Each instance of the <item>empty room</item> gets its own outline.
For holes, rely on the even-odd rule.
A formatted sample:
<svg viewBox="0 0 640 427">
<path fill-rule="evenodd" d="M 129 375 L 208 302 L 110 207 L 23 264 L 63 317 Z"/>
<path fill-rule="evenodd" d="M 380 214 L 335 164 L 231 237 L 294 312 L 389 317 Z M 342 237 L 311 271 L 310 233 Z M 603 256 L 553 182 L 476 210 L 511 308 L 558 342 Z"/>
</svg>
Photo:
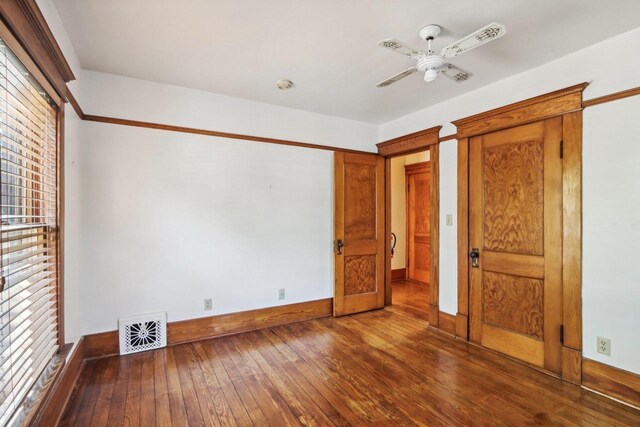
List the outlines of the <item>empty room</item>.
<svg viewBox="0 0 640 427">
<path fill-rule="evenodd" d="M 0 426 L 525 426 L 640 426 L 640 166 L 640 3 L 636 0 L 455 0 L 324 0 L 0 0 Z"/>
</svg>

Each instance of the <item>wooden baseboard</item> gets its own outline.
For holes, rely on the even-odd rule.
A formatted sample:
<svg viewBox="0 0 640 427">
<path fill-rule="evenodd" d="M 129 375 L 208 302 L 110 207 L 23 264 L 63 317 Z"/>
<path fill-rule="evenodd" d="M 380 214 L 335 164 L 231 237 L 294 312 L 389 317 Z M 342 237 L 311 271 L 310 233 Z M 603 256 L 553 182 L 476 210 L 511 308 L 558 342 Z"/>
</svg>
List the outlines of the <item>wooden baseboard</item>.
<svg viewBox="0 0 640 427">
<path fill-rule="evenodd" d="M 392 281 L 397 280 L 402 280 L 406 279 L 406 268 L 402 268 L 400 269 L 395 269 L 391 270 L 391 279 Z"/>
<path fill-rule="evenodd" d="M 57 425 L 61 418 L 79 377 L 84 361 L 84 341 L 82 337 L 72 350 L 64 365 L 60 374 L 52 385 L 42 406 L 33 420 L 30 425 L 33 426 L 43 427 Z"/>
<path fill-rule="evenodd" d="M 439 311 L 439 329 L 447 333 L 456 336 L 456 316 L 442 311 Z"/>
<path fill-rule="evenodd" d="M 582 358 L 582 385 L 588 388 L 613 397 L 637 407 L 640 407 L 640 375 L 585 358 Z"/>
<path fill-rule="evenodd" d="M 324 299 L 246 311 L 167 323 L 167 345 L 173 345 L 254 330 L 323 317 L 331 316 L 333 308 L 333 298 Z M 113 331 L 88 335 L 84 337 L 84 354 L 86 359 L 118 354 L 119 350 L 118 331 Z"/>
</svg>

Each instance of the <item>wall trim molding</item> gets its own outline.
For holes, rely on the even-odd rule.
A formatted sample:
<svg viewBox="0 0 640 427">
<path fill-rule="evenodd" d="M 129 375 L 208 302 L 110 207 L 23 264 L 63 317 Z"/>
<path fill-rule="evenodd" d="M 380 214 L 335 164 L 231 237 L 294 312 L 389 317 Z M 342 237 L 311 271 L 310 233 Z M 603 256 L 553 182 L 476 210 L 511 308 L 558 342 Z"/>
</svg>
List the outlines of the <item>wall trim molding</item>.
<svg viewBox="0 0 640 427">
<path fill-rule="evenodd" d="M 404 155 L 424 150 L 439 143 L 439 132 L 442 126 L 436 126 L 419 131 L 399 137 L 395 138 L 376 144 L 379 154 L 386 157 Z"/>
<path fill-rule="evenodd" d="M 640 409 L 640 375 L 596 361 L 586 358 L 582 358 L 582 387 L 593 390 L 636 407 Z"/>
<path fill-rule="evenodd" d="M 459 138 L 473 136 L 508 128 L 565 114 L 571 112 L 582 110 L 582 93 L 589 83 L 583 83 L 507 105 L 451 122 L 457 127 L 457 134 Z"/>
<path fill-rule="evenodd" d="M 622 99 L 633 96 L 640 95 L 640 87 L 635 87 L 629 89 L 586 100 L 582 102 L 582 107 L 585 108 Z"/>
<path fill-rule="evenodd" d="M 261 329 L 329 316 L 333 314 L 333 298 L 323 299 L 225 314 L 171 322 L 167 326 L 167 345 L 170 346 Z M 108 331 L 84 336 L 84 358 L 89 359 L 119 354 L 119 348 L 118 331 Z"/>
<path fill-rule="evenodd" d="M 42 406 L 30 424 L 32 426 L 44 427 L 58 424 L 62 416 L 80 375 L 84 362 L 85 357 L 84 352 L 84 339 L 80 338 L 78 342 L 73 348 L 57 380 L 53 383 L 45 400 Z"/>
<path fill-rule="evenodd" d="M 73 72 L 39 8 L 35 0 L 14 0 L 12 1 L 0 1 L 0 17 L 49 81 L 59 96 L 66 101 L 66 83 L 75 79 Z"/>
<path fill-rule="evenodd" d="M 317 144 L 300 142 L 273 138 L 233 133 L 171 125 L 149 122 L 117 118 L 87 114 L 83 114 L 83 120 L 96 122 L 145 128 L 209 136 L 223 138 L 275 144 L 315 149 L 338 152 L 352 153 L 357 154 L 376 154 L 371 152 Z"/>
</svg>

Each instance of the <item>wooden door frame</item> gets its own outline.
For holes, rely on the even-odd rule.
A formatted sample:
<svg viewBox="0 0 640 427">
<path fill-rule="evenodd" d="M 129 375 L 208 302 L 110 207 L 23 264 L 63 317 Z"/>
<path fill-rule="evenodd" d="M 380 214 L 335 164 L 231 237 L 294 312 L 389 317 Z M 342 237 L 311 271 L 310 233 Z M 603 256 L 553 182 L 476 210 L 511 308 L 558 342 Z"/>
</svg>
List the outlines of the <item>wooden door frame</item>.
<svg viewBox="0 0 640 427">
<path fill-rule="evenodd" d="M 467 341 L 469 337 L 469 267 L 468 262 L 469 240 L 469 142 L 471 137 L 559 116 L 563 118 L 563 142 L 561 146 L 563 162 L 562 181 L 562 248 L 563 322 L 562 379 L 579 384 L 581 379 L 582 325 L 582 247 L 582 94 L 588 83 L 583 83 L 451 122 L 457 127 L 458 149 L 458 308 L 456 319 L 456 335 Z"/>
<path fill-rule="evenodd" d="M 389 249 L 391 244 L 391 158 L 428 150 L 430 151 L 431 174 L 431 199 L 430 203 L 431 211 L 430 215 L 431 237 L 431 257 L 429 311 L 429 321 L 431 325 L 438 327 L 439 303 L 439 195 L 439 133 L 442 126 L 436 126 L 386 141 L 377 144 L 378 154 L 385 157 L 385 242 L 386 246 L 385 267 L 385 305 L 391 305 L 392 301 L 391 276 L 391 254 Z"/>
<path fill-rule="evenodd" d="M 406 180 L 405 185 L 406 202 L 405 207 L 405 254 L 406 274 L 406 280 L 411 280 L 408 278 L 409 270 L 408 265 L 410 264 L 410 260 L 409 256 L 410 252 L 409 237 L 409 217 L 410 219 L 408 202 L 409 198 L 409 181 L 408 183 L 409 176 L 421 173 L 429 173 L 430 186 L 431 184 L 431 160 L 422 162 L 405 165 L 405 176 Z M 424 283 L 422 282 L 415 281 L 419 283 Z"/>
</svg>

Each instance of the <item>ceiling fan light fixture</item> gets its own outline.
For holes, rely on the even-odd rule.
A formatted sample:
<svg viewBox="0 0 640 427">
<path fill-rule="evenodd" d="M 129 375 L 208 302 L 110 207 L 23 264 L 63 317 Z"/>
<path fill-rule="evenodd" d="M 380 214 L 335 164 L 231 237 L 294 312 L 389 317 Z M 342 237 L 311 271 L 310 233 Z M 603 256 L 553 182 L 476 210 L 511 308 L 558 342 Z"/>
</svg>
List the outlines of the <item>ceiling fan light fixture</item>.
<svg viewBox="0 0 640 427">
<path fill-rule="evenodd" d="M 430 68 L 425 71 L 425 76 L 424 78 L 425 82 L 431 82 L 435 81 L 438 77 L 438 70 L 434 68 Z"/>
</svg>

